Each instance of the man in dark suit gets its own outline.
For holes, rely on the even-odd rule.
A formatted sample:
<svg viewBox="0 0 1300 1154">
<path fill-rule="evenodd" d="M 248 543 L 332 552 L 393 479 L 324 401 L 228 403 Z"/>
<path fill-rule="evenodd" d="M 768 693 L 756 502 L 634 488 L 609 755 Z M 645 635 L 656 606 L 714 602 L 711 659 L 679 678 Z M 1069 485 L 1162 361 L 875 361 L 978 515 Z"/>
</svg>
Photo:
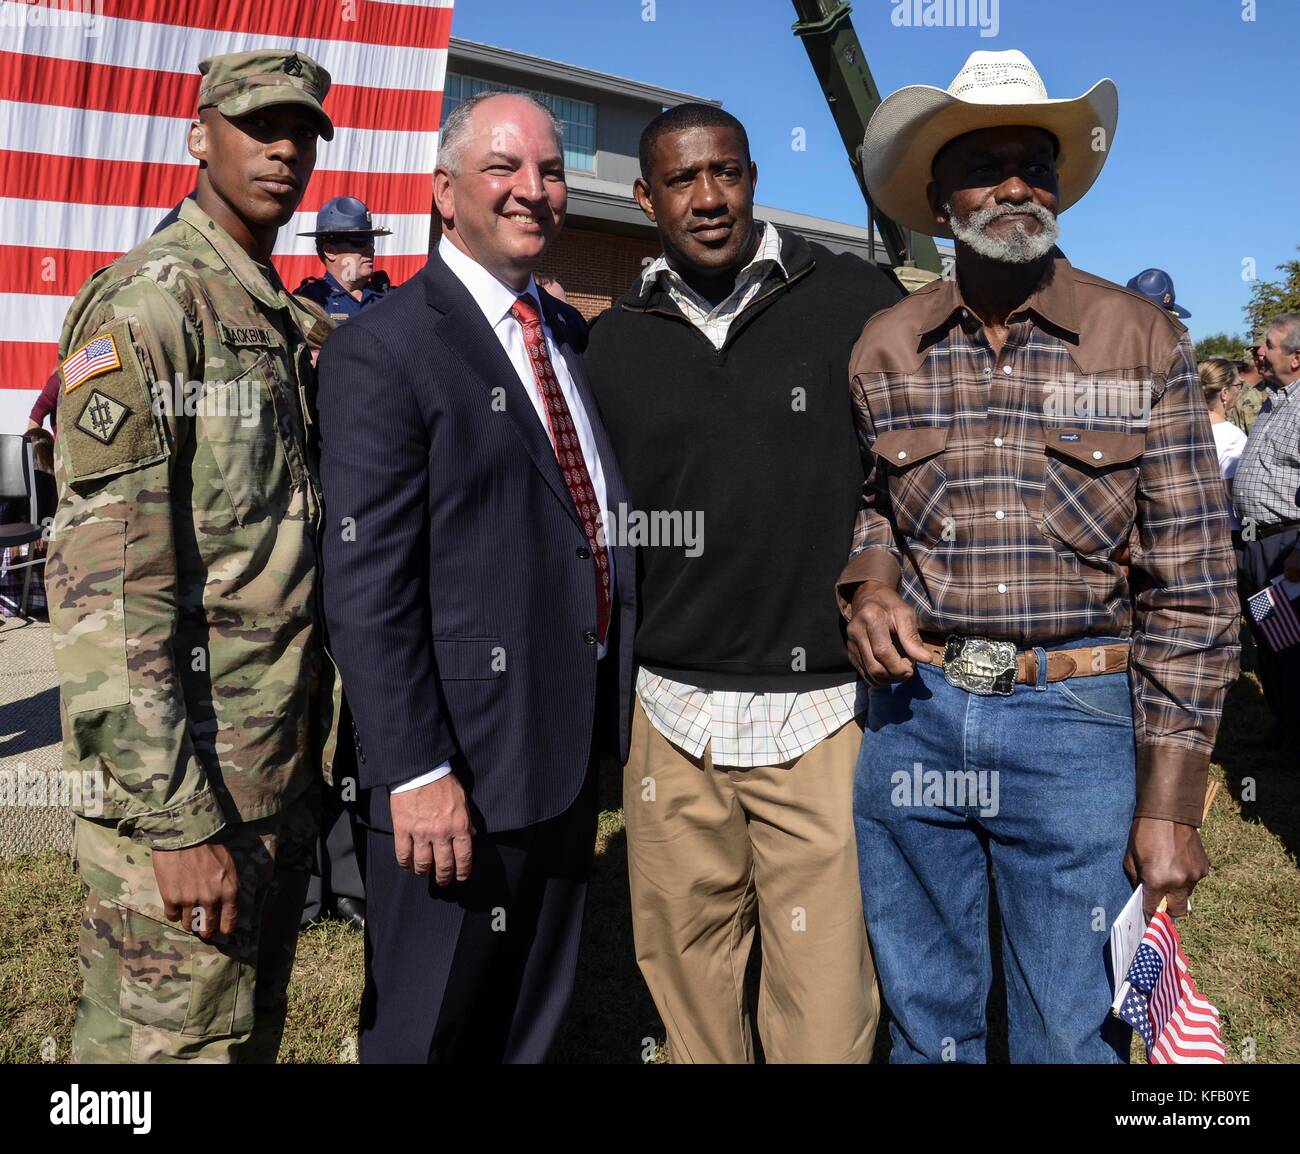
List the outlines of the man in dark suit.
<svg viewBox="0 0 1300 1154">
<path fill-rule="evenodd" d="M 360 1056 L 363 1062 L 478 1061 L 540 1062 L 550 1051 L 571 993 L 595 829 L 595 768 L 602 744 L 626 757 L 631 687 L 635 565 L 632 549 L 604 542 L 603 517 L 628 497 L 578 356 L 586 331 L 579 313 L 537 289 L 531 274 L 563 224 L 567 195 L 558 127 L 548 111 L 524 96 L 494 92 L 459 105 L 444 124 L 433 188 L 443 237 L 421 274 L 332 334 L 321 356 L 320 431 L 326 507 L 324 608 L 355 720 L 360 784 L 368 800 L 366 984 L 361 1013 Z"/>
</svg>

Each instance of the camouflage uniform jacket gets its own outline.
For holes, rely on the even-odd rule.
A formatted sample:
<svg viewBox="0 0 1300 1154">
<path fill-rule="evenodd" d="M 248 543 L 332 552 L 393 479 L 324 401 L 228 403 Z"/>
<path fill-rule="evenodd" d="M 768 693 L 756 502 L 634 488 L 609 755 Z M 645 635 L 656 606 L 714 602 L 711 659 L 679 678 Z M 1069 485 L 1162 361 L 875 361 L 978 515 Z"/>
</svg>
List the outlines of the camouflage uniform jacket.
<svg viewBox="0 0 1300 1154">
<path fill-rule="evenodd" d="M 69 310 L 60 342 L 63 379 L 56 470 L 60 496 L 47 571 L 53 646 L 60 676 L 65 770 L 102 772 L 102 819 L 157 849 L 176 849 L 206 840 L 226 825 L 276 814 L 306 787 L 332 751 L 332 667 L 324 648 L 317 565 L 321 504 L 312 433 L 315 379 L 302 328 L 313 320 L 289 295 L 273 271 L 258 265 L 193 201 L 186 201 L 176 222 L 89 279 Z"/>
<path fill-rule="evenodd" d="M 1227 412 L 1227 418 L 1249 435 L 1268 396 L 1268 388 L 1262 384 L 1258 386 L 1243 387 L 1233 407 Z"/>
</svg>

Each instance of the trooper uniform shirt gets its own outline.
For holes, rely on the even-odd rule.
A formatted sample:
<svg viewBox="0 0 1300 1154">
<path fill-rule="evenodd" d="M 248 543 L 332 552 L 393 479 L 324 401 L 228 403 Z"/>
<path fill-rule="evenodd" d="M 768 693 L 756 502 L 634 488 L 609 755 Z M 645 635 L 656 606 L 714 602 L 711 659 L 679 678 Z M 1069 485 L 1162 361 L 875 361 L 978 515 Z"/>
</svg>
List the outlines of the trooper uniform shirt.
<svg viewBox="0 0 1300 1154">
<path fill-rule="evenodd" d="M 60 436 L 55 459 L 60 496 L 46 575 L 54 652 L 60 675 L 65 768 L 103 774 L 102 795 L 79 814 L 116 826 L 117 833 L 166 851 L 203 842 L 224 827 L 279 814 L 311 784 L 330 745 L 332 670 L 324 649 L 319 601 L 317 545 L 322 505 L 311 437 L 314 375 L 302 329 L 314 323 L 270 269 L 259 265 L 193 201 L 186 200 L 175 223 L 93 276 L 72 304 L 61 338 Z"/>
<path fill-rule="evenodd" d="M 322 306 L 331 319 L 337 323 L 355 316 L 364 308 L 382 299 L 390 287 L 387 275 L 381 271 L 374 274 L 369 284 L 364 287 L 360 299 L 356 298 L 328 272 L 321 278 L 308 278 L 297 288 L 296 295 L 304 297 Z"/>
</svg>

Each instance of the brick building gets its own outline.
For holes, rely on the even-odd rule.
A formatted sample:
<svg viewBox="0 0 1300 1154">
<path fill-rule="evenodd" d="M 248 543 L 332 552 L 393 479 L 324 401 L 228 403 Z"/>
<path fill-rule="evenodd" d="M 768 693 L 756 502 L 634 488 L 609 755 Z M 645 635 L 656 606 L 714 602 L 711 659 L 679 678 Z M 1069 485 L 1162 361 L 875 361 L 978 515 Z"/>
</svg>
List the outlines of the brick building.
<svg viewBox="0 0 1300 1154">
<path fill-rule="evenodd" d="M 563 127 L 569 200 L 566 224 L 539 272 L 559 280 L 570 302 L 591 319 L 631 285 L 646 261 L 660 253 L 655 232 L 632 197 L 632 184 L 639 172 L 637 154 L 640 135 L 646 123 L 666 107 L 694 100 L 721 106 L 721 102 L 454 37 L 450 42 L 443 111 L 444 117 L 462 101 L 485 89 L 523 91 L 550 107 Z M 756 205 L 754 215 L 795 231 L 835 251 L 850 251 L 868 259 L 870 252 L 866 228 Z M 874 249 L 877 262 L 888 262 L 878 238 Z"/>
</svg>

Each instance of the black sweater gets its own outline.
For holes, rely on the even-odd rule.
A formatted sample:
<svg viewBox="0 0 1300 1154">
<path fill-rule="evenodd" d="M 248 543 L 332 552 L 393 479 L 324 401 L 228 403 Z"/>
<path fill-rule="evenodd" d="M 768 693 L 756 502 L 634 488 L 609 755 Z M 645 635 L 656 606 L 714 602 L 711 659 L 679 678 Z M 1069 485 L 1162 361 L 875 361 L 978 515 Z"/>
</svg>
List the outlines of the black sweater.
<svg viewBox="0 0 1300 1154">
<path fill-rule="evenodd" d="M 892 274 L 851 255 L 837 255 L 789 231 L 782 233 L 782 259 L 788 275 L 770 274 L 756 298 L 732 324 L 721 351 L 690 323 L 658 283 L 643 289 L 640 282 L 594 322 L 584 360 L 636 510 L 686 513 L 701 536 L 695 549 L 681 538 L 639 549 L 640 620 L 636 640 L 637 659 L 651 671 L 704 688 L 772 691 L 823 688 L 853 678 L 834 597 L 834 582 L 847 559 L 864 477 L 849 392 L 848 359 L 867 317 L 904 296 Z M 624 532 L 630 522 L 614 509 Z"/>
</svg>

